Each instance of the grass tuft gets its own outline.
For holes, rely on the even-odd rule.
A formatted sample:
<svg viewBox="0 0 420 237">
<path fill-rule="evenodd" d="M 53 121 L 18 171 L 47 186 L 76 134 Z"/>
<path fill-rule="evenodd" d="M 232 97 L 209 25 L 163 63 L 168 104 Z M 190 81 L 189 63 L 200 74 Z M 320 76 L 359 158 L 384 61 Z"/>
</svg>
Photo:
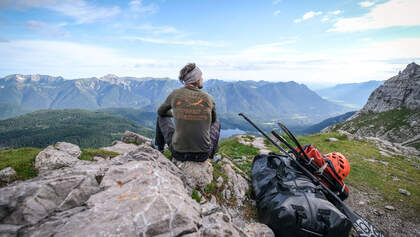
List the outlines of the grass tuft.
<svg viewBox="0 0 420 237">
<path fill-rule="evenodd" d="M 197 190 L 193 190 L 192 193 L 191 197 L 199 203 L 201 202 L 201 199 L 199 195 Z"/>
<path fill-rule="evenodd" d="M 94 158 L 96 156 L 104 158 L 112 158 L 118 156 L 119 154 L 115 152 L 110 151 L 106 151 L 98 149 L 94 149 L 86 148 L 87 149 L 82 149 L 82 154 L 79 159 L 81 160 L 94 161 L 93 157 Z"/>
<path fill-rule="evenodd" d="M 38 171 L 34 168 L 35 159 L 38 154 L 42 149 L 36 148 L 20 148 L 18 149 L 4 150 L 0 150 L 0 170 L 8 167 L 12 167 L 16 172 L 19 180 L 25 180 L 33 178 L 38 175 Z"/>
</svg>

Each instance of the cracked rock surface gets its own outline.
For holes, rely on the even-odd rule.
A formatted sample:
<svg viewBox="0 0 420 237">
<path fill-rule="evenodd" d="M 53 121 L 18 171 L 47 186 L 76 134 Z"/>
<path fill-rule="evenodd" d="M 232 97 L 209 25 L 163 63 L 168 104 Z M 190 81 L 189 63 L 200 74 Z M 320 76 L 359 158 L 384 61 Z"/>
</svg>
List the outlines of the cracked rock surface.
<svg viewBox="0 0 420 237">
<path fill-rule="evenodd" d="M 193 199 L 188 191 L 194 188 L 188 185 L 202 185 L 207 183 L 207 177 L 197 179 L 198 183 L 190 184 L 184 172 L 159 152 L 144 144 L 139 146 L 133 151 L 129 151 L 112 159 L 104 159 L 92 162 L 76 160 L 63 166 L 60 159 L 55 159 L 50 156 L 44 156 L 43 164 L 50 164 L 51 160 L 58 161 L 59 165 L 52 163 L 36 178 L 22 182 L 16 182 L 0 189 L 0 236 L 158 236 L 274 236 L 268 227 L 253 222 L 252 229 L 244 229 L 235 224 L 232 217 L 226 209 L 217 203 L 206 202 L 201 205 Z M 75 152 L 70 154 L 50 146 L 40 153 L 64 153 L 73 159 L 80 155 Z M 75 147 L 65 145 L 75 151 Z"/>
</svg>

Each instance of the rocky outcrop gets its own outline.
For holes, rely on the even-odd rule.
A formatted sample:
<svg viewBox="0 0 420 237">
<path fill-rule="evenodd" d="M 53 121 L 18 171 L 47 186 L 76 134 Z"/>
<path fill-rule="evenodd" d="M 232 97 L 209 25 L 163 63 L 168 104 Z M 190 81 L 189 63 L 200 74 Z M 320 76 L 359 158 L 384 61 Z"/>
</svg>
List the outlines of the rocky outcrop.
<svg viewBox="0 0 420 237">
<path fill-rule="evenodd" d="M 411 63 L 401 72 L 397 75 L 389 79 L 372 93 L 364 108 L 343 123 L 333 125 L 322 130 L 322 132 L 328 132 L 340 130 L 348 132 L 357 137 L 375 137 L 379 139 L 404 146 L 419 147 L 420 143 L 420 66 L 415 63 Z"/>
<path fill-rule="evenodd" d="M 130 131 L 126 131 L 123 135 L 121 139 L 122 142 L 127 143 L 132 143 L 137 145 L 144 144 L 151 144 L 151 139 L 133 132 Z"/>
<path fill-rule="evenodd" d="M 368 101 L 361 111 L 366 113 L 367 112 L 383 112 L 399 108 L 405 108 L 413 110 L 420 108 L 420 66 L 413 62 L 406 67 L 406 69 L 401 72 L 397 75 L 389 79 L 382 85 L 374 91 L 373 91 L 368 100 Z"/>
<path fill-rule="evenodd" d="M 134 151 L 139 147 L 135 144 L 129 144 L 119 141 L 115 141 L 112 146 L 106 147 L 102 147 L 101 150 L 116 152 L 116 153 L 121 154 L 127 153 L 133 151 Z"/>
<path fill-rule="evenodd" d="M 57 142 L 55 146 L 55 149 L 65 152 L 74 157 L 79 158 L 82 153 L 80 148 L 76 145 L 70 143 L 64 142 Z"/>
<path fill-rule="evenodd" d="M 78 161 L 69 165 L 60 158 L 76 158 L 67 152 L 51 146 L 43 150 L 38 163 L 49 165 L 39 165 L 44 168 L 38 177 L 24 182 L 17 182 L 0 189 L 0 236 L 198 236 L 202 237 L 209 236 L 274 236 L 270 229 L 263 224 L 251 223 L 233 215 L 232 207 L 225 207 L 213 197 L 208 200 L 203 197 L 201 204 L 192 198 L 188 190 L 199 189 L 213 180 L 213 169 L 209 162 L 195 164 L 187 163 L 178 166 L 148 145 L 144 144 L 111 159 L 101 159 L 97 161 Z M 245 195 L 242 187 L 246 181 L 240 179 L 238 175 L 225 163 L 223 167 L 227 171 L 233 195 Z M 205 176 L 196 175 L 193 182 L 187 170 L 200 170 Z M 58 161 L 58 165 L 47 163 L 48 159 Z M 59 158 L 51 158 L 58 154 Z"/>
<path fill-rule="evenodd" d="M 49 146 L 38 154 L 35 159 L 35 168 L 39 170 L 40 172 L 44 171 L 57 169 L 65 167 L 70 167 L 75 165 L 79 160 L 78 158 L 81 154 L 80 148 L 77 146 L 69 143 L 59 142 L 54 146 Z"/>
<path fill-rule="evenodd" d="M 15 181 L 17 179 L 17 175 L 15 170 L 13 168 L 9 167 L 8 167 L 1 170 L 0 171 L 0 185 L 2 184 L 6 184 Z"/>
<path fill-rule="evenodd" d="M 231 197 L 235 197 L 237 204 L 237 205 L 241 206 L 246 197 L 246 193 L 249 189 L 249 185 L 247 181 L 242 175 L 238 174 L 234 171 L 233 167 L 235 167 L 231 161 L 227 159 L 223 159 L 223 172 L 226 174 L 227 178 L 226 188 L 224 194 L 224 195 L 226 199 L 230 199 Z"/>
<path fill-rule="evenodd" d="M 202 190 L 204 190 L 205 187 L 212 182 L 213 178 L 213 169 L 212 164 L 208 161 L 210 160 L 207 160 L 203 162 L 185 162 L 173 161 L 176 165 L 181 171 L 185 176 L 186 185 L 188 186 L 189 191 L 193 189 Z"/>
</svg>

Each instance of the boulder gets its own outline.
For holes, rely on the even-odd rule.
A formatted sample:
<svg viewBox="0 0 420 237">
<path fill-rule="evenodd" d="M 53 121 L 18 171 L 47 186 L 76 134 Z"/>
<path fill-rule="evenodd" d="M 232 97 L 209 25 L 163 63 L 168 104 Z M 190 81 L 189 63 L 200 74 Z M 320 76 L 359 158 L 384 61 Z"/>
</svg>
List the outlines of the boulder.
<svg viewBox="0 0 420 237">
<path fill-rule="evenodd" d="M 410 192 L 404 189 L 400 189 L 397 191 L 401 194 L 406 195 L 404 196 L 409 196 L 412 194 Z"/>
<path fill-rule="evenodd" d="M 251 223 L 245 227 L 244 232 L 250 237 L 275 237 L 274 233 L 273 232 L 267 225 L 260 223 Z"/>
<path fill-rule="evenodd" d="M 103 182 L 108 188 L 104 191 L 92 196 L 87 203 L 88 209 L 73 216 L 63 225 L 54 231 L 60 236 L 86 236 L 93 234 L 97 236 L 176 236 L 185 233 L 197 232 L 200 219 L 200 207 L 186 192 L 180 179 L 164 169 L 155 167 L 152 161 L 133 161 L 119 167 L 112 167 L 105 176 Z"/>
<path fill-rule="evenodd" d="M 126 131 L 123 135 L 121 139 L 122 142 L 126 143 L 130 143 L 138 145 L 145 144 L 151 144 L 151 139 L 133 132 L 129 131 Z"/>
<path fill-rule="evenodd" d="M 1 170 L 0 171 L 0 184 L 3 183 L 10 183 L 16 180 L 17 179 L 17 175 L 15 170 L 11 167 L 8 167 Z"/>
<path fill-rule="evenodd" d="M 387 211 L 388 210 L 392 211 L 396 210 L 395 207 L 391 206 L 392 205 L 388 205 L 384 207 Z"/>
<path fill-rule="evenodd" d="M 238 206 L 242 205 L 242 201 L 246 198 L 246 193 L 249 188 L 249 185 L 246 179 L 241 176 L 241 175 L 236 173 L 232 168 L 233 164 L 231 163 L 225 163 L 222 167 L 224 172 L 226 175 L 228 179 L 227 184 L 227 188 L 229 190 L 225 192 L 226 195 L 230 197 L 231 193 L 236 199 Z M 225 197 L 229 200 L 231 198 Z"/>
<path fill-rule="evenodd" d="M 116 152 L 117 153 L 122 154 L 137 150 L 138 146 L 134 144 L 128 144 L 120 141 L 116 141 L 113 145 L 108 147 L 104 147 L 100 148 L 101 150 L 108 151 Z"/>
<path fill-rule="evenodd" d="M 19 230 L 22 226 L 13 225 L 5 224 L 0 224 L 0 236 L 3 237 L 13 237 L 18 236 L 18 232 Z"/>
<path fill-rule="evenodd" d="M 61 168 L 74 166 L 79 160 L 77 157 L 70 154 L 66 151 L 56 149 L 54 146 L 48 146 L 47 148 L 42 151 L 36 156 L 35 161 L 35 168 L 39 170 L 40 172 L 48 170 L 52 170 Z M 73 154 L 74 150 L 71 150 L 72 154 Z"/>
<path fill-rule="evenodd" d="M 195 189 L 204 190 L 205 187 L 212 182 L 213 178 L 213 167 L 209 160 L 203 162 L 183 161 L 185 162 L 178 161 L 174 161 L 175 165 L 180 169 L 185 176 L 185 181 L 190 190 Z"/>
<path fill-rule="evenodd" d="M 207 237 L 218 237 L 222 236 L 233 237 L 245 237 L 247 236 L 241 229 L 237 227 L 231 222 L 231 218 L 226 214 L 221 212 L 217 212 L 207 216 L 203 217 L 202 226 L 200 229 L 200 236 Z"/>
<path fill-rule="evenodd" d="M 2 224 L 20 225 L 35 224 L 48 216 L 55 211 L 61 211 L 73 208 L 82 205 L 92 194 L 97 193 L 100 189 L 97 181 L 95 177 L 96 172 L 99 167 L 86 167 L 77 167 L 67 168 L 45 172 L 38 177 L 30 180 L 5 187 L 0 190 L 0 220 Z"/>
<path fill-rule="evenodd" d="M 80 150 L 79 146 L 70 143 L 64 142 L 57 142 L 55 146 L 56 149 L 67 153 L 72 156 L 79 158 L 82 153 L 81 148 Z"/>
<path fill-rule="evenodd" d="M 327 138 L 326 140 L 330 142 L 338 142 L 339 140 L 339 139 L 331 137 L 332 138 Z"/>
</svg>

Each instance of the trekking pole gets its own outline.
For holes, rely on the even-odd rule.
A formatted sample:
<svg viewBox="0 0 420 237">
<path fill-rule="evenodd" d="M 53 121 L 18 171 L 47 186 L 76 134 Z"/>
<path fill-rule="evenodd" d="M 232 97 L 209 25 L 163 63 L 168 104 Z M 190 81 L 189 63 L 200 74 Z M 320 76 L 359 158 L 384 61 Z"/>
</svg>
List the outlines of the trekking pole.
<svg viewBox="0 0 420 237">
<path fill-rule="evenodd" d="M 246 120 L 263 135 L 274 145 L 294 162 L 294 164 L 298 166 L 314 183 L 319 184 L 324 191 L 333 197 L 336 202 L 334 203 L 337 208 L 349 219 L 359 237 L 385 237 L 384 233 L 379 230 L 372 224 L 355 212 L 345 205 L 343 201 L 333 192 L 329 189 L 317 178 L 294 158 L 292 157 L 282 148 L 269 137 L 248 118 L 242 113 L 239 113 L 239 116 L 241 116 Z M 281 128 L 286 128 L 288 136 L 296 143 L 298 143 L 297 139 L 294 136 L 285 126 L 281 124 Z M 293 138 L 289 136 L 293 136 Z"/>
</svg>

